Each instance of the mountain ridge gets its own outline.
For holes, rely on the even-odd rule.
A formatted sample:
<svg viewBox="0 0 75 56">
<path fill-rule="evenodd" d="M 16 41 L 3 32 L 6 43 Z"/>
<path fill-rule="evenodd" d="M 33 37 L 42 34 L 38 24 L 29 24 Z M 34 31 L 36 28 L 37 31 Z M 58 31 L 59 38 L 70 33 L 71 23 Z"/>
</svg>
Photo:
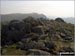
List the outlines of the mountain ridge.
<svg viewBox="0 0 75 56">
<path fill-rule="evenodd" d="M 49 16 L 49 18 L 47 15 L 36 13 L 26 13 L 28 14 L 22 13 L 13 13 L 9 14 L 0 14 L 1 15 L 1 19 L 4 23 L 4 21 L 8 21 L 16 19 L 17 20 L 21 20 L 28 17 L 28 16 L 32 16 L 34 18 L 42 18 L 40 17 L 51 19 L 49 20 L 53 19 L 53 20 L 57 17 L 52 16 L 54 17 Z M 63 18 L 62 16 L 62 19 L 68 23 L 70 23 L 74 24 L 74 18 L 72 17 L 65 17 Z"/>
</svg>

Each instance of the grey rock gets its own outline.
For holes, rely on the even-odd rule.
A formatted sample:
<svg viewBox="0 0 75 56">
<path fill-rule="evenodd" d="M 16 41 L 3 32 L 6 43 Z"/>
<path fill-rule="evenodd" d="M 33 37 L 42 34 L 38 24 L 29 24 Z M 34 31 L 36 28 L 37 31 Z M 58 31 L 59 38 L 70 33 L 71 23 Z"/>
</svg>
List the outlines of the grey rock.
<svg viewBox="0 0 75 56">
<path fill-rule="evenodd" d="M 32 28 L 32 32 L 40 34 L 43 34 L 43 26 L 37 26 Z"/>
<path fill-rule="evenodd" d="M 66 35 L 64 33 L 60 33 L 60 36 L 65 37 Z"/>
<path fill-rule="evenodd" d="M 26 33 L 30 33 L 31 31 L 31 24 L 29 23 L 25 23 L 24 27 L 25 25 L 25 29 Z"/>
<path fill-rule="evenodd" d="M 27 51 L 27 55 L 50 55 L 50 53 L 48 52 L 36 49 L 30 49 Z"/>
<path fill-rule="evenodd" d="M 50 38 L 46 35 L 43 35 L 39 37 L 41 38 L 39 39 L 44 40 L 48 40 Z"/>
<path fill-rule="evenodd" d="M 32 41 L 38 41 L 40 36 L 39 34 L 33 34 L 31 38 Z"/>
<path fill-rule="evenodd" d="M 1 50 L 2 54 L 8 51 L 4 49 L 3 49 Z"/>
<path fill-rule="evenodd" d="M 65 40 L 74 41 L 74 38 L 72 37 L 65 36 L 67 37 L 64 38 Z"/>
<path fill-rule="evenodd" d="M 29 43 L 27 43 L 20 45 L 21 47 L 19 48 L 26 50 L 34 48 L 39 49 L 43 49 L 45 46 L 46 45 L 42 42 L 37 42 L 33 41 Z"/>
<path fill-rule="evenodd" d="M 55 21 L 62 22 L 66 22 L 61 18 L 56 18 Z"/>
<path fill-rule="evenodd" d="M 54 49 L 55 45 L 54 42 L 50 41 L 51 42 L 45 42 L 45 46 L 49 48 L 50 49 Z"/>
<path fill-rule="evenodd" d="M 55 28 L 52 24 L 51 26 L 50 24 L 49 31 L 48 35 L 51 37 L 53 37 L 55 34 L 56 33 Z"/>
<path fill-rule="evenodd" d="M 58 34 L 56 34 L 54 39 L 57 40 L 62 40 L 62 37 Z"/>
<path fill-rule="evenodd" d="M 63 47 L 63 50 L 67 52 L 73 52 L 74 50 L 70 47 Z"/>
</svg>

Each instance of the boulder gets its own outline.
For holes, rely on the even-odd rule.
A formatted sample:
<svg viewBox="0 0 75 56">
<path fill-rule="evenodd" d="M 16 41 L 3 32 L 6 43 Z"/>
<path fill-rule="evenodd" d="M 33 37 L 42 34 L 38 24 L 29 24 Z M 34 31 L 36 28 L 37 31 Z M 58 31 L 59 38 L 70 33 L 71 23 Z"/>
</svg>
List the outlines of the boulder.
<svg viewBox="0 0 75 56">
<path fill-rule="evenodd" d="M 9 24 L 10 31 L 11 30 L 22 30 L 23 26 L 24 28 L 24 23 L 16 20 L 12 20 Z"/>
<path fill-rule="evenodd" d="M 1 49 L 1 53 L 3 54 L 8 51 L 4 49 Z"/>
<path fill-rule="evenodd" d="M 26 50 L 35 48 L 38 49 L 43 49 L 45 46 L 46 45 L 42 42 L 37 42 L 33 41 L 29 43 L 27 43 L 20 45 L 21 47 L 19 48 Z"/>
<path fill-rule="evenodd" d="M 0 41 L 1 39 L 1 44 L 2 46 L 6 44 L 4 43 L 8 40 L 5 40 L 8 38 L 6 38 L 8 34 L 9 30 L 9 29 L 8 25 L 1 25 L 1 36 L 0 34 L 1 38 Z"/>
<path fill-rule="evenodd" d="M 11 40 L 7 41 L 9 42 L 5 42 L 6 45 L 9 45 L 15 43 Z"/>
<path fill-rule="evenodd" d="M 74 50 L 72 48 L 68 47 L 63 47 L 63 50 L 67 52 L 73 52 Z"/>
<path fill-rule="evenodd" d="M 44 42 L 37 42 L 35 48 L 39 49 L 43 49 L 45 46 Z"/>
<path fill-rule="evenodd" d="M 34 35 L 32 34 L 26 34 L 22 37 L 28 39 L 26 38 L 30 38 Z"/>
<path fill-rule="evenodd" d="M 38 41 L 38 40 L 40 36 L 39 34 L 33 34 L 31 38 L 32 41 Z"/>
<path fill-rule="evenodd" d="M 50 53 L 48 52 L 36 49 L 30 49 L 27 51 L 27 55 L 50 55 Z"/>
<path fill-rule="evenodd" d="M 31 40 L 31 38 L 24 38 L 20 40 L 22 41 L 20 42 L 25 43 L 29 43 Z"/>
<path fill-rule="evenodd" d="M 63 37 L 67 36 L 63 33 L 60 33 L 61 38 L 62 37 Z"/>
<path fill-rule="evenodd" d="M 50 49 L 54 49 L 55 47 L 55 46 L 54 42 L 50 41 L 51 42 L 45 42 L 45 46 L 49 48 Z"/>
<path fill-rule="evenodd" d="M 16 30 L 12 30 L 14 31 L 9 31 L 7 37 L 7 41 L 11 41 L 16 42 L 22 39 L 21 32 L 20 32 Z"/>
<path fill-rule="evenodd" d="M 26 33 L 30 33 L 31 31 L 31 24 L 29 23 L 25 23 L 24 27 L 25 25 L 25 29 Z"/>
<path fill-rule="evenodd" d="M 74 38 L 72 37 L 65 36 L 67 37 L 64 38 L 65 40 L 74 41 Z"/>
<path fill-rule="evenodd" d="M 56 33 L 55 28 L 52 24 L 51 26 L 50 24 L 49 31 L 48 35 L 51 37 L 53 37 L 55 33 Z"/>
<path fill-rule="evenodd" d="M 62 40 L 61 36 L 58 34 L 55 35 L 55 40 Z"/>
<path fill-rule="evenodd" d="M 32 28 L 32 32 L 40 34 L 43 34 L 43 26 L 37 26 Z"/>
<path fill-rule="evenodd" d="M 41 38 L 39 39 L 44 40 L 48 40 L 50 38 L 46 35 L 43 35 L 39 37 Z"/>
<path fill-rule="evenodd" d="M 66 22 L 61 18 L 56 18 L 55 21 L 62 22 Z"/>
</svg>

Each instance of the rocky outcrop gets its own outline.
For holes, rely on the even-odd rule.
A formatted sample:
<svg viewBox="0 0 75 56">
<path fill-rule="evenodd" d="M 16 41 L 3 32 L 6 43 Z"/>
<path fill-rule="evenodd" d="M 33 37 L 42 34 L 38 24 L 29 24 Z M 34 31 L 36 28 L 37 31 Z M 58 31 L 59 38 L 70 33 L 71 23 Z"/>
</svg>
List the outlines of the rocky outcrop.
<svg viewBox="0 0 75 56">
<path fill-rule="evenodd" d="M 55 21 L 62 22 L 66 22 L 61 18 L 56 18 Z"/>
<path fill-rule="evenodd" d="M 56 49 L 58 49 L 62 46 L 66 45 L 65 43 L 69 44 L 67 45 L 70 46 L 71 41 L 73 44 L 74 38 L 74 30 L 73 32 L 74 28 L 74 25 L 66 23 L 65 21 L 60 18 L 56 18 L 55 20 L 48 20 L 41 18 L 37 19 L 31 18 L 33 17 L 29 17 L 27 18 L 23 21 L 21 21 L 13 20 L 7 24 L 2 24 L 1 27 L 1 45 L 3 46 L 8 45 L 13 45 L 11 44 L 16 43 L 17 45 L 16 49 L 24 50 L 27 51 L 27 55 L 45 55 L 49 54 L 47 55 L 53 54 L 57 54 L 58 52 L 59 51 L 64 51 L 67 50 L 67 51 L 71 51 L 74 49 L 67 48 L 64 49 L 64 46 L 63 49 L 61 50 L 62 49 L 58 50 Z M 7 48 L 9 46 L 5 47 Z"/>
</svg>

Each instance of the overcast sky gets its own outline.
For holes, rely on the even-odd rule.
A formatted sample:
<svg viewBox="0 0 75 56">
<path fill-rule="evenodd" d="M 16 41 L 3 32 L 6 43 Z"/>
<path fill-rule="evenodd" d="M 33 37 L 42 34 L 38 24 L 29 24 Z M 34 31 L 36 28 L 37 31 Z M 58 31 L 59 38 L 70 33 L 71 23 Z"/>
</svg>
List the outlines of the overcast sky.
<svg viewBox="0 0 75 56">
<path fill-rule="evenodd" d="M 63 17 L 74 17 L 74 1 L 1 1 L 1 14 L 5 14 L 16 13 L 37 13 L 44 14 L 48 16 L 52 16 Z"/>
</svg>

